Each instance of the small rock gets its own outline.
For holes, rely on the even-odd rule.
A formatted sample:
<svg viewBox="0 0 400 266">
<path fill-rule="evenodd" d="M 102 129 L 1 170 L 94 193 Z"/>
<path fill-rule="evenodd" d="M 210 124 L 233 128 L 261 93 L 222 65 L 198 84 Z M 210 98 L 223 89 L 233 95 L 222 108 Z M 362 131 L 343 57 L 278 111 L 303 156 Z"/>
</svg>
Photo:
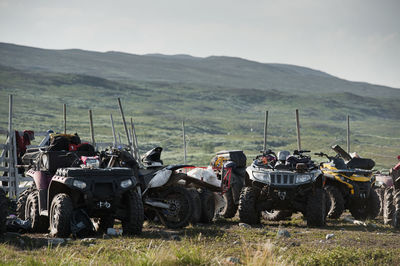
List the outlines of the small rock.
<svg viewBox="0 0 400 266">
<path fill-rule="evenodd" d="M 324 243 L 324 240 L 319 240 L 319 243 Z"/>
<path fill-rule="evenodd" d="M 242 227 L 246 228 L 250 228 L 252 227 L 248 224 L 244 223 L 239 223 L 239 226 Z"/>
<path fill-rule="evenodd" d="M 53 239 L 48 239 L 48 245 L 58 245 L 62 244 L 66 242 L 63 238 L 51 238 Z"/>
<path fill-rule="evenodd" d="M 122 233 L 122 229 L 107 228 L 107 234 L 113 236 L 118 236 L 122 235 L 123 231 Z"/>
<path fill-rule="evenodd" d="M 295 247 L 296 246 L 300 246 L 300 242 L 293 242 L 292 241 L 291 246 Z"/>
<path fill-rule="evenodd" d="M 325 238 L 326 238 L 326 240 L 332 239 L 335 235 L 333 234 L 327 234 Z"/>
<path fill-rule="evenodd" d="M 226 263 L 231 264 L 239 264 L 241 263 L 239 258 L 233 257 L 227 257 L 225 260 Z"/>
<path fill-rule="evenodd" d="M 288 231 L 284 229 L 279 229 L 277 233 L 277 237 L 280 238 L 285 237 L 289 237 L 291 236 L 289 232 L 290 231 Z"/>
<path fill-rule="evenodd" d="M 240 245 L 242 243 L 239 241 L 235 241 L 234 240 L 233 245 Z"/>
<path fill-rule="evenodd" d="M 176 235 L 171 235 L 170 238 L 171 240 L 180 241 L 181 241 L 181 240 L 180 236 Z"/>
<path fill-rule="evenodd" d="M 88 243 L 86 244 L 94 243 L 96 240 L 96 238 L 83 238 L 85 239 L 81 239 L 81 243 Z"/>
</svg>

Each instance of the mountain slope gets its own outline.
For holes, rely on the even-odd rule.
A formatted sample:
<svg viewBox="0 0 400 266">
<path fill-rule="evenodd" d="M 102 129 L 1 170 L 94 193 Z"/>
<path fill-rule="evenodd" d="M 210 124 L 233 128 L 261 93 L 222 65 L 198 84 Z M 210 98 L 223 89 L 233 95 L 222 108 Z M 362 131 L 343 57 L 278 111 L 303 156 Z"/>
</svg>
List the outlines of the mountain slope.
<svg viewBox="0 0 400 266">
<path fill-rule="evenodd" d="M 184 55 L 169 56 L 157 54 L 137 55 L 118 52 L 108 52 L 104 53 L 87 51 L 75 49 L 67 50 L 51 50 L 34 48 L 4 43 L 0 43 L 0 61 L 2 65 L 24 70 L 82 74 L 117 80 L 178 83 L 205 86 L 213 88 L 220 87 L 246 89 L 275 90 L 294 93 L 315 92 L 321 93 L 328 92 L 345 92 L 365 96 L 396 97 L 400 96 L 400 90 L 387 87 L 343 80 L 319 71 L 297 66 L 280 64 L 265 64 L 234 57 L 215 56 L 201 58 Z"/>
</svg>

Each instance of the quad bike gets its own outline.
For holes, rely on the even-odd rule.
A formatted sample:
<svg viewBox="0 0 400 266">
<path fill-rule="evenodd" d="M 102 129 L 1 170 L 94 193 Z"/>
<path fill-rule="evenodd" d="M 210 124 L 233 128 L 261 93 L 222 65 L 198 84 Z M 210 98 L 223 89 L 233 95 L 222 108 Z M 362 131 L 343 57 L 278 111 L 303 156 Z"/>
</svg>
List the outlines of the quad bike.
<svg viewBox="0 0 400 266">
<path fill-rule="evenodd" d="M 143 167 L 139 167 L 134 158 L 128 150 L 124 149 L 118 149 L 112 148 L 105 151 L 103 163 L 110 167 L 121 166 L 132 168 L 137 175 L 140 181 L 141 193 L 144 205 L 144 211 L 147 219 L 152 220 L 157 216 L 163 225 L 169 228 L 181 228 L 188 225 L 193 213 L 193 205 L 192 194 L 183 186 L 178 183 L 187 176 L 182 173 L 178 173 L 177 170 L 188 165 L 163 165 L 161 158 L 162 147 L 156 147 L 142 156 L 142 161 Z"/>
<path fill-rule="evenodd" d="M 219 179 L 222 180 L 224 175 L 224 171 L 227 167 L 226 162 L 234 162 L 235 164 L 231 171 L 231 176 L 228 190 L 222 194 L 224 202 L 224 206 L 218 214 L 226 218 L 231 218 L 235 216 L 238 208 L 239 202 L 240 192 L 244 185 L 245 178 L 246 172 L 246 157 L 242 150 L 236 150 L 234 151 L 223 151 L 217 152 L 215 157 L 211 161 L 211 165 L 215 171 Z"/>
<path fill-rule="evenodd" d="M 325 226 L 326 210 L 325 194 L 323 190 L 324 177 L 321 172 L 311 159 L 311 158 L 303 153 L 310 152 L 302 150 L 299 151 L 295 150 L 292 156 L 289 151 L 279 151 L 278 156 L 271 150 L 262 151 L 262 152 L 246 170 L 246 186 L 242 189 L 239 202 L 239 217 L 241 221 L 250 224 L 256 224 L 260 223 L 261 215 L 268 220 L 274 220 L 283 219 L 291 216 L 295 212 L 301 211 L 306 218 L 308 226 Z"/>
<path fill-rule="evenodd" d="M 389 224 L 396 228 L 400 228 L 400 154 L 397 158 L 399 161 L 394 167 L 390 169 L 389 174 L 390 182 L 386 182 L 386 187 L 384 192 L 383 207 L 383 216 L 385 224 Z"/>
<path fill-rule="evenodd" d="M 321 164 L 320 168 L 326 178 L 324 188 L 329 199 L 327 212 L 328 218 L 338 219 L 346 208 L 349 210 L 354 218 L 364 220 L 368 218 L 373 219 L 379 214 L 380 208 L 380 202 L 379 197 L 374 187 L 375 180 L 371 170 L 375 164 L 373 160 L 364 158 L 353 158 L 338 145 L 331 147 L 338 154 L 335 156 L 330 156 L 321 152 L 315 154 L 319 156 L 325 156 L 330 161 Z"/>
<path fill-rule="evenodd" d="M 5 233 L 6 229 L 6 224 L 8 205 L 8 201 L 4 190 L 0 188 L 0 234 L 1 234 Z"/>
<path fill-rule="evenodd" d="M 85 143 L 81 143 L 78 135 L 60 134 L 53 134 L 51 137 L 50 146 L 32 150 L 26 153 L 32 162 L 25 176 L 33 177 L 34 185 L 19 197 L 17 212 L 18 216 L 31 221 L 31 231 L 36 232 L 47 232 L 50 228 L 50 235 L 58 237 L 68 237 L 71 233 L 76 236 L 85 236 L 93 231 L 93 224 L 90 218 L 99 218 L 98 228 L 105 231 L 108 227 L 113 227 L 115 219 L 119 219 L 122 224 L 123 233 L 128 235 L 141 233 L 144 219 L 143 208 L 139 184 L 131 168 L 100 168 L 100 160 L 92 145 Z"/>
</svg>

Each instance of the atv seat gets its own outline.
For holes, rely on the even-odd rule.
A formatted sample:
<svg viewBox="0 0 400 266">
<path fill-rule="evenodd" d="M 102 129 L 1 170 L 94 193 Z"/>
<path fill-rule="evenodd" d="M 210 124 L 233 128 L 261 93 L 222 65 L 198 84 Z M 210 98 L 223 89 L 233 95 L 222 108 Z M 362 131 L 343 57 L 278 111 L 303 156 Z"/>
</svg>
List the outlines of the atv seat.
<svg viewBox="0 0 400 266">
<path fill-rule="evenodd" d="M 355 158 L 357 157 L 353 158 L 347 163 L 347 167 L 350 169 L 357 169 L 355 168 L 361 169 L 370 170 L 375 166 L 375 162 L 371 159 L 363 158 Z"/>
</svg>

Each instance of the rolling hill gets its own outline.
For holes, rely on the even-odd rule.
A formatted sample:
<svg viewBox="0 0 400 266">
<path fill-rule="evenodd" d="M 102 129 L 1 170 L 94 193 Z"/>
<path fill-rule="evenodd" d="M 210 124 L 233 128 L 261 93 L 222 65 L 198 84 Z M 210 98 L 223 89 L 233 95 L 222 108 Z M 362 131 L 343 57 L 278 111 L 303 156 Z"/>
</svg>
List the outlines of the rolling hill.
<svg viewBox="0 0 400 266">
<path fill-rule="evenodd" d="M 400 90 L 381 86 L 343 80 L 322 72 L 302 67 L 277 64 L 263 64 L 238 58 L 220 57 L 197 58 L 186 55 L 133 55 L 116 52 L 101 53 L 78 50 L 48 50 L 0 43 L 0 129 L 7 129 L 8 113 L 7 94 L 15 94 L 15 106 L 14 121 L 17 129 L 31 129 L 42 131 L 49 129 L 62 131 L 62 105 L 66 102 L 68 113 L 68 131 L 78 132 L 84 138 L 89 139 L 88 108 L 93 110 L 97 141 L 111 141 L 110 112 L 114 115 L 118 131 L 124 136 L 116 101 L 117 96 L 122 99 L 126 114 L 135 120 L 141 153 L 159 144 L 165 148 L 163 156 L 165 162 L 175 163 L 182 160 L 181 120 L 185 120 L 188 143 L 189 162 L 195 164 L 206 164 L 215 151 L 223 149 L 243 149 L 251 160 L 262 147 L 263 117 L 265 109 L 269 110 L 268 146 L 277 150 L 284 149 L 293 150 L 296 146 L 296 135 L 293 109 L 300 108 L 303 147 L 317 151 L 329 152 L 329 146 L 333 144 L 345 145 L 345 117 L 351 115 L 352 139 L 352 150 L 358 152 L 363 156 L 375 159 L 379 167 L 389 167 L 394 164 L 400 148 L 398 144 L 400 128 Z"/>
</svg>

